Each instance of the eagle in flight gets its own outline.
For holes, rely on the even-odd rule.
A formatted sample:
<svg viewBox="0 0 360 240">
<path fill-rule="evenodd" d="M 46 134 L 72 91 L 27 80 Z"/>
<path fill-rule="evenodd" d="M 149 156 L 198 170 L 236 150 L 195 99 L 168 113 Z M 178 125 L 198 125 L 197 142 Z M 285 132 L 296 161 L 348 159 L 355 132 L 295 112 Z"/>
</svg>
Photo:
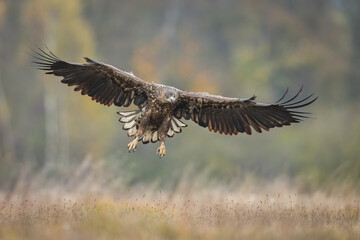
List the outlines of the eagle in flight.
<svg viewBox="0 0 360 240">
<path fill-rule="evenodd" d="M 136 149 L 139 141 L 145 143 L 161 141 L 161 145 L 156 151 L 161 158 L 166 154 L 165 141 L 166 137 L 173 137 L 175 133 L 181 133 L 182 129 L 187 126 L 182 120 L 191 120 L 203 127 L 207 127 L 211 131 L 227 135 L 236 135 L 244 132 L 250 135 L 252 131 L 251 127 L 261 134 L 262 129 L 267 131 L 271 128 L 284 126 L 299 122 L 310 113 L 296 110 L 314 102 L 317 98 L 313 94 L 301 99 L 297 99 L 303 88 L 298 91 L 296 95 L 285 101 L 284 99 L 288 91 L 288 88 L 281 98 L 273 104 L 267 104 L 255 102 L 255 96 L 246 99 L 224 97 L 203 92 L 186 92 L 170 86 L 154 83 L 148 83 L 137 77 L 133 73 L 124 71 L 107 64 L 85 57 L 86 63 L 74 63 L 61 60 L 49 50 L 45 51 L 40 48 L 31 54 L 39 70 L 45 70 L 47 74 L 63 77 L 61 82 L 70 86 L 75 86 L 74 91 L 80 91 L 82 95 L 88 95 L 93 100 L 107 106 L 113 105 L 127 107 L 133 103 L 139 109 L 134 111 L 118 111 L 120 117 L 119 121 L 124 124 L 123 129 L 128 131 L 127 135 L 135 139 L 128 144 L 129 152 Z"/>
</svg>

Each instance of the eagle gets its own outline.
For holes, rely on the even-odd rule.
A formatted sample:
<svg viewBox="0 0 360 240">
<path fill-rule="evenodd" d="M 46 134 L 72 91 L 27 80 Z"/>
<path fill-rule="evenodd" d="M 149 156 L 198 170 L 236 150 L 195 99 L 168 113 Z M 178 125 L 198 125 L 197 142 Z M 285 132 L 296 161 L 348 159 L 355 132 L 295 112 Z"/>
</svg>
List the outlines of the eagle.
<svg viewBox="0 0 360 240">
<path fill-rule="evenodd" d="M 294 97 L 284 100 L 288 92 L 288 88 L 277 102 L 270 104 L 255 102 L 256 95 L 249 98 L 232 98 L 215 95 L 204 92 L 193 92 L 183 91 L 171 86 L 155 83 L 146 82 L 133 74 L 119 69 L 105 63 L 96 61 L 84 56 L 86 63 L 75 63 L 62 60 L 48 49 L 37 48 L 30 54 L 37 69 L 46 71 L 46 74 L 51 74 L 62 78 L 61 82 L 70 86 L 75 86 L 74 90 L 79 92 L 83 95 L 88 95 L 93 100 L 106 106 L 128 107 L 133 103 L 138 109 L 131 111 L 119 111 L 120 121 L 127 132 L 128 137 L 135 137 L 127 146 L 130 153 L 136 149 L 139 141 L 145 143 L 161 141 L 160 146 L 157 150 L 157 154 L 162 157 L 166 154 L 165 141 L 167 137 L 172 137 L 177 133 L 181 133 L 183 128 L 188 126 L 182 121 L 191 120 L 212 132 L 228 135 L 236 135 L 240 133 L 252 134 L 252 129 L 259 133 L 263 130 L 267 131 L 272 128 L 284 126 L 299 122 L 308 117 L 310 113 L 297 110 L 314 102 L 317 98 L 312 94 L 299 100 L 298 96 L 303 91 L 303 85 Z"/>
</svg>

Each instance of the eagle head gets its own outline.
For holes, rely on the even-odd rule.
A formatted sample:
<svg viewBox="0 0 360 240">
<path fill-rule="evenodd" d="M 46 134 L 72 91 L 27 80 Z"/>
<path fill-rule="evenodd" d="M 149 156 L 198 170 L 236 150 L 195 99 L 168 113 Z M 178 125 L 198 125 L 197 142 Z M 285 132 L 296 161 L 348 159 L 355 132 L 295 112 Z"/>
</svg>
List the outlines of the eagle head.
<svg viewBox="0 0 360 240">
<path fill-rule="evenodd" d="M 172 104 L 177 100 L 178 96 L 178 95 L 177 91 L 171 90 L 167 90 L 169 91 L 166 91 L 164 95 L 165 95 L 165 100 L 168 102 L 172 103 Z"/>
</svg>

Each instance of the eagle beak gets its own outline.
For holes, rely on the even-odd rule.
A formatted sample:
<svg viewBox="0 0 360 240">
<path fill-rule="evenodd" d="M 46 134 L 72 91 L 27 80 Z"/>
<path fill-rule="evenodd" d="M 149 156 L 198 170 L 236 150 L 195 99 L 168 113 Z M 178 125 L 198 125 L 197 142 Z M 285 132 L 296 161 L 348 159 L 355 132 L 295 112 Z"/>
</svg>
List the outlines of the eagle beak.
<svg viewBox="0 0 360 240">
<path fill-rule="evenodd" d="M 175 97 L 170 97 L 169 99 L 171 103 L 174 103 L 175 101 Z"/>
</svg>

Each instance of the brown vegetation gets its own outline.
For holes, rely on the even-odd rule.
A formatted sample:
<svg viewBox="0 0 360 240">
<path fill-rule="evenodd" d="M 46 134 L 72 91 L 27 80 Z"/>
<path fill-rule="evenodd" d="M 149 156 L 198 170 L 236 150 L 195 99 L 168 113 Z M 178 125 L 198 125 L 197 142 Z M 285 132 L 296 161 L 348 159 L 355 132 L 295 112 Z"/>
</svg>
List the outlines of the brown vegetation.
<svg viewBox="0 0 360 240">
<path fill-rule="evenodd" d="M 134 192 L 128 192 L 119 195 L 115 198 L 111 196 L 79 196 L 68 194 L 52 196 L 39 194 L 33 194 L 24 198 L 20 195 L 16 195 L 7 200 L 3 198 L 0 204 L 0 239 L 309 239 L 356 239 L 360 234 L 360 206 L 359 197 L 355 195 L 341 196 L 327 196 L 321 193 L 315 193 L 311 195 L 301 195 L 285 190 L 275 191 L 264 194 L 262 190 L 251 190 L 241 189 L 230 193 L 223 190 L 215 190 L 209 191 L 193 191 L 184 195 L 180 192 L 171 194 L 152 191 L 141 194 Z"/>
</svg>

